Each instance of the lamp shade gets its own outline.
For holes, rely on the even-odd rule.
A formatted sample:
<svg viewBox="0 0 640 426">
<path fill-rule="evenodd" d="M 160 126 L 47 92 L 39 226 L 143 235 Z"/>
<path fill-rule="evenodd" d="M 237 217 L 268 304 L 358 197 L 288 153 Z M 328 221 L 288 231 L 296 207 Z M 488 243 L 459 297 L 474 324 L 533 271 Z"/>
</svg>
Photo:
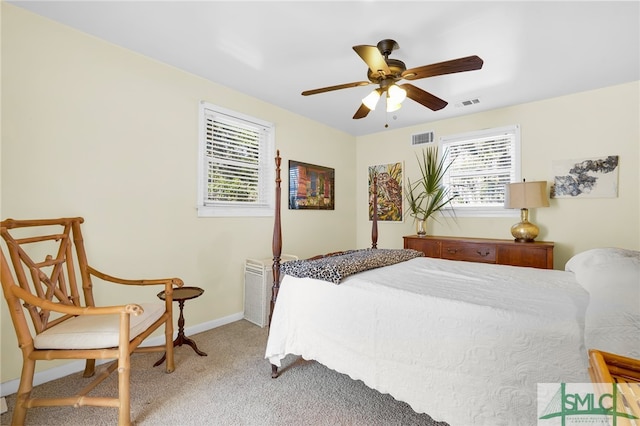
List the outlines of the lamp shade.
<svg viewBox="0 0 640 426">
<path fill-rule="evenodd" d="M 363 99 L 362 98 L 362 103 L 368 108 L 371 110 L 375 110 L 375 108 L 381 96 L 378 90 L 376 89 L 375 89 L 368 95 Z"/>
<path fill-rule="evenodd" d="M 546 189 L 547 181 L 535 181 L 531 182 L 510 183 L 505 186 L 505 208 L 527 208 L 548 207 L 549 205 Z"/>
<path fill-rule="evenodd" d="M 394 84 L 388 88 L 388 97 L 392 104 L 398 104 L 402 103 L 405 99 L 407 95 L 406 91 L 398 86 Z"/>
<path fill-rule="evenodd" d="M 402 104 L 400 103 L 393 103 L 390 98 L 387 99 L 387 104 L 386 111 L 388 112 L 392 112 L 397 110 L 401 108 Z"/>
</svg>

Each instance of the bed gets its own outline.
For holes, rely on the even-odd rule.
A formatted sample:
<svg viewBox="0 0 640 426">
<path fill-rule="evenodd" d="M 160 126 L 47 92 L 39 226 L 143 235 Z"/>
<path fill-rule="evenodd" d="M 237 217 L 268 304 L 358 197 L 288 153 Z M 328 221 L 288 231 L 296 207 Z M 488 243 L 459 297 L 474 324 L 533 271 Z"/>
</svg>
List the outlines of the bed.
<svg viewBox="0 0 640 426">
<path fill-rule="evenodd" d="M 272 376 L 277 377 L 284 358 L 291 353 L 316 361 L 408 404 L 417 412 L 427 413 L 435 420 L 455 425 L 492 425 L 535 424 L 538 417 L 537 383 L 584 383 L 589 381 L 587 348 L 596 348 L 635 357 L 640 339 L 640 315 L 637 303 L 640 253 L 628 251 L 602 251 L 576 256 L 565 271 L 463 262 L 422 257 L 411 250 L 376 249 L 377 227 L 374 220 L 371 249 L 351 250 L 307 260 L 279 263 L 282 245 L 278 210 L 274 230 L 274 280 L 271 322 L 265 356 L 272 365 Z M 594 277 L 593 266 L 597 257 L 606 264 L 624 257 L 631 265 L 628 274 L 620 278 L 625 284 L 620 286 L 628 297 L 621 297 L 627 308 L 622 319 L 603 312 L 612 307 L 621 308 L 620 299 L 605 298 L 610 306 L 593 308 L 589 295 L 599 292 L 579 284 L 578 278 Z M 585 323 L 590 324 L 589 315 L 600 325 L 605 317 L 611 327 L 622 329 L 624 336 L 613 344 L 603 330 L 585 334 Z M 278 181 L 276 196 L 279 211 L 279 154 L 276 160 Z M 598 280 L 592 287 L 604 287 L 602 281 Z M 585 336 L 590 336 L 589 344 L 598 346 L 585 346 Z"/>
</svg>

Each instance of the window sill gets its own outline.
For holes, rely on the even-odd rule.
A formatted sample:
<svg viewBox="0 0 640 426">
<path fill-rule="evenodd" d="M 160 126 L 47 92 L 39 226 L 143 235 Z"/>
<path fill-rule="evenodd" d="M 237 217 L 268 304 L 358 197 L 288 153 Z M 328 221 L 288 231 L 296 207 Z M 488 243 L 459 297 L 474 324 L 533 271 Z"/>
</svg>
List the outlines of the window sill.
<svg viewBox="0 0 640 426">
<path fill-rule="evenodd" d="M 199 218 L 216 217 L 274 217 L 274 209 L 271 207 L 223 207 L 199 206 L 197 210 L 197 215 Z"/>
<path fill-rule="evenodd" d="M 458 208 L 453 209 L 453 213 L 450 209 L 446 209 L 443 213 L 449 216 L 460 217 L 520 217 L 520 209 L 490 208 Z"/>
</svg>

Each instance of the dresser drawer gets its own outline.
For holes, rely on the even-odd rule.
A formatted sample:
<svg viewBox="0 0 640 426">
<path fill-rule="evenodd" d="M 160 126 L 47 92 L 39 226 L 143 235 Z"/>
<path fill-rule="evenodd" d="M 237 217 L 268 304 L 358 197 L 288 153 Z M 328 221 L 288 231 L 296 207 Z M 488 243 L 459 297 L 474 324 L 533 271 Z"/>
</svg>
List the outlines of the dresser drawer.
<svg viewBox="0 0 640 426">
<path fill-rule="evenodd" d="M 543 269 L 547 268 L 551 269 L 553 265 L 552 253 L 544 247 L 529 246 L 523 245 L 506 248 L 508 247 L 500 247 L 498 250 L 498 262 L 501 264 L 528 267 L 542 268 Z"/>
<path fill-rule="evenodd" d="M 495 263 L 496 259 L 496 244 L 480 243 L 474 243 L 454 241 L 443 241 L 442 246 L 441 257 L 444 259 L 476 262 L 489 263 Z"/>
<path fill-rule="evenodd" d="M 413 238 L 406 237 L 404 240 L 404 249 L 413 249 L 418 251 L 422 251 L 426 257 L 441 258 L 441 245 L 442 245 L 440 241 L 426 238 Z"/>
</svg>

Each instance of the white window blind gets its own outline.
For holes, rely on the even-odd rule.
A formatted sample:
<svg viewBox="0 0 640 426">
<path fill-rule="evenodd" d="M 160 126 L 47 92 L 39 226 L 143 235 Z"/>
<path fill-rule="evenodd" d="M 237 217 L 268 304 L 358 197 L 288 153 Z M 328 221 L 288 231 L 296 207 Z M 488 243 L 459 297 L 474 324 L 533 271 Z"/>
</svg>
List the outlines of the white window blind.
<svg viewBox="0 0 640 426">
<path fill-rule="evenodd" d="M 452 195 L 456 196 L 452 203 L 453 208 L 457 214 L 465 216 L 491 216 L 512 215 L 512 211 L 504 209 L 504 188 L 507 183 L 520 181 L 520 149 L 519 126 L 508 126 L 510 127 L 492 129 L 441 138 L 441 151 L 447 156 L 447 161 L 453 161 L 447 172 L 444 182 L 450 189 Z"/>
<path fill-rule="evenodd" d="M 273 126 L 268 123 L 208 104 L 203 103 L 201 113 L 201 167 L 198 210 L 200 216 L 259 216 L 272 215 L 274 198 L 273 183 Z"/>
</svg>

